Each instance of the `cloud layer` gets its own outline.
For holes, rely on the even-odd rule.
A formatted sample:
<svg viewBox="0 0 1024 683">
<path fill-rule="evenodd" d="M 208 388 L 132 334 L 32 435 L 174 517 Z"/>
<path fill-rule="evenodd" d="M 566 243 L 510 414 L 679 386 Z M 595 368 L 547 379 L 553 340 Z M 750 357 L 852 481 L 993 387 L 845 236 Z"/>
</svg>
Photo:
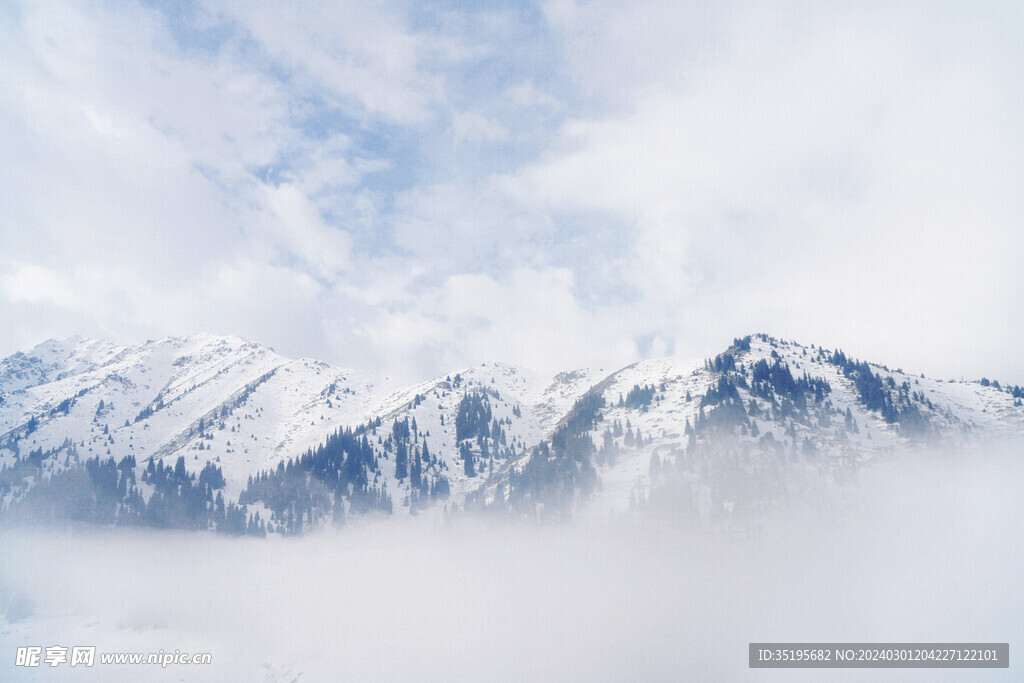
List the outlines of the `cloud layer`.
<svg viewBox="0 0 1024 683">
<path fill-rule="evenodd" d="M 9 353 L 49 337 L 82 333 L 123 341 L 203 330 L 244 335 L 291 355 L 309 355 L 407 380 L 491 358 L 551 370 L 585 363 L 606 368 L 658 353 L 712 354 L 734 336 L 762 329 L 918 370 L 1024 381 L 1024 360 L 1014 355 L 1024 291 L 1019 285 L 1024 84 L 1018 40 L 1024 17 L 1018 8 L 947 3 L 935 7 L 764 3 L 577 2 L 564 0 L 470 11 L 439 4 L 347 3 L 283 10 L 275 3 L 219 1 L 101 5 L 72 2 L 13 3 L 0 11 L 0 53 L 7 77 L 0 82 L 0 317 L 0 352 Z"/>
</svg>

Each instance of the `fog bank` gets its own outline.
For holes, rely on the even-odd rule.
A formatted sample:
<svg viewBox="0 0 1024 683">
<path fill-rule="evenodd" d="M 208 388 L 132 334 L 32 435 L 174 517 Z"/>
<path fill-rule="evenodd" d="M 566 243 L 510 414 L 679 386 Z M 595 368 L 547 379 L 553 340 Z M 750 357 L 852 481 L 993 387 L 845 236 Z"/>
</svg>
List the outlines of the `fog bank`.
<svg viewBox="0 0 1024 683">
<path fill-rule="evenodd" d="M 447 527 L 428 520 L 390 521 L 327 531 L 296 539 L 230 539 L 213 535 L 119 530 L 62 531 L 12 528 L 0 532 L 0 677 L 4 680 L 487 680 L 491 681 L 746 680 L 821 680 L 814 670 L 748 670 L 746 647 L 751 641 L 892 642 L 1010 641 L 1011 668 L 984 672 L 985 680 L 1012 680 L 1016 673 L 1015 645 L 1023 641 L 1024 544 L 1016 527 L 1024 515 L 1024 471 L 1017 452 L 905 458 L 864 471 L 841 516 L 809 514 L 758 529 L 708 532 L 636 520 L 532 528 L 467 520 Z M 99 652 L 176 650 L 213 653 L 210 666 L 96 666 L 26 669 L 13 666 L 18 645 L 96 645 Z M 969 670 L 829 670 L 832 680 L 965 680 L 979 676 Z"/>
</svg>

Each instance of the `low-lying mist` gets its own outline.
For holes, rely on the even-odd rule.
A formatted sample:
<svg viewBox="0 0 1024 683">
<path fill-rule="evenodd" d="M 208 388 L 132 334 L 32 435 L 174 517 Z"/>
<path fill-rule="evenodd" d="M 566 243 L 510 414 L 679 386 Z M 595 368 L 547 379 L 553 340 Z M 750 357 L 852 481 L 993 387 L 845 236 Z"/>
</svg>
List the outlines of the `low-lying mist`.
<svg viewBox="0 0 1024 683">
<path fill-rule="evenodd" d="M 756 528 L 721 531 L 680 528 L 664 521 L 581 522 L 554 526 L 513 525 L 465 519 L 447 525 L 425 519 L 362 524 L 296 538 L 228 539 L 217 535 L 118 530 L 62 531 L 23 528 L 0 531 L 0 680 L 396 680 L 423 681 L 822 680 L 822 670 L 748 670 L 747 643 L 755 641 L 801 642 L 1011 642 L 1010 670 L 828 670 L 830 680 L 1011 680 L 1019 676 L 1014 650 L 1024 635 L 1024 546 L 1018 526 L 1024 518 L 1024 468 L 1018 451 L 998 453 L 903 457 L 863 471 L 839 515 L 800 514 Z M 101 665 L 60 669 L 14 667 L 17 646 L 97 645 L 97 652 L 211 652 L 211 666 Z"/>
</svg>

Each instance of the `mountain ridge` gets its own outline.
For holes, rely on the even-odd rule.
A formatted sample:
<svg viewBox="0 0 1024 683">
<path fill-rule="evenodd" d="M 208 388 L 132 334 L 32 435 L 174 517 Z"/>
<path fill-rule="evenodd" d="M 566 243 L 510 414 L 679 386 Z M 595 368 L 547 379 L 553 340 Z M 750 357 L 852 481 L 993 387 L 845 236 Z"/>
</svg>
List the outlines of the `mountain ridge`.
<svg viewBox="0 0 1024 683">
<path fill-rule="evenodd" d="M 120 346 L 81 337 L 44 342 L 0 361 L 0 512 L 22 507 L 35 483 L 54 486 L 76 468 L 125 463 L 112 478 L 144 510 L 156 491 L 150 481 L 159 480 L 169 496 L 181 496 L 203 470 L 208 472 L 200 528 L 217 528 L 212 511 L 245 501 L 245 518 L 272 522 L 271 530 L 296 531 L 377 509 L 393 513 L 434 514 L 447 509 L 490 509 L 523 516 L 571 514 L 583 506 L 619 514 L 641 508 L 660 490 L 693 488 L 686 496 L 707 498 L 702 507 L 737 509 L 734 480 L 750 480 L 743 501 L 761 497 L 764 477 L 799 478 L 787 461 L 830 480 L 885 454 L 935 443 L 1024 434 L 1024 390 L 989 381 L 945 382 L 849 358 L 844 353 L 758 335 L 739 338 L 721 354 L 696 364 L 677 357 L 642 360 L 609 373 L 573 369 L 550 377 L 501 362 L 483 363 L 388 393 L 364 374 L 311 359 L 288 359 L 265 346 L 239 338 L 201 334 Z M 99 505 L 93 484 L 83 483 L 82 506 Z M 116 522 L 128 507 L 122 500 L 99 518 Z M 788 494 L 777 492 L 757 504 L 767 510 Z M 178 473 L 169 480 L 160 473 L 174 461 Z M 61 517 L 60 501 L 48 501 L 52 514 Z M 714 516 L 706 509 L 698 515 L 704 522 Z"/>
</svg>

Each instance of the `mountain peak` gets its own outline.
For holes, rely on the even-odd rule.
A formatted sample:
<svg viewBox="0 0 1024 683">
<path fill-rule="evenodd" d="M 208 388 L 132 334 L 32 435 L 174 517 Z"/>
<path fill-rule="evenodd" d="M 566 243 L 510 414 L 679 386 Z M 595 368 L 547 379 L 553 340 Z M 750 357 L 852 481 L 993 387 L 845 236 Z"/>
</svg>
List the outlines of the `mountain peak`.
<svg viewBox="0 0 1024 683">
<path fill-rule="evenodd" d="M 706 520 L 749 505 L 770 507 L 785 490 L 743 503 L 744 489 L 729 477 L 760 471 L 773 482 L 789 481 L 798 465 L 828 481 L 882 457 L 934 441 L 1024 435 L 1024 389 L 980 382 L 941 382 L 857 360 L 847 354 L 758 334 L 737 338 L 714 358 L 690 359 L 680 356 L 642 360 L 613 372 L 579 368 L 545 376 L 501 361 L 479 363 L 385 395 L 376 382 L 362 374 L 310 359 L 291 360 L 241 337 L 202 333 L 121 346 L 81 337 L 46 342 L 0 361 L 0 464 L 32 471 L 11 501 L 26 495 L 32 484 L 89 461 L 112 459 L 142 477 L 144 468 L 180 461 L 190 476 L 213 467 L 224 480 L 223 495 L 274 521 L 273 529 L 302 530 L 289 506 L 302 501 L 304 523 L 383 509 L 396 514 L 425 514 L 445 506 L 496 506 L 522 514 L 565 514 L 571 501 L 618 512 L 656 497 L 661 486 L 677 486 L 710 507 L 693 513 Z"/>
</svg>

